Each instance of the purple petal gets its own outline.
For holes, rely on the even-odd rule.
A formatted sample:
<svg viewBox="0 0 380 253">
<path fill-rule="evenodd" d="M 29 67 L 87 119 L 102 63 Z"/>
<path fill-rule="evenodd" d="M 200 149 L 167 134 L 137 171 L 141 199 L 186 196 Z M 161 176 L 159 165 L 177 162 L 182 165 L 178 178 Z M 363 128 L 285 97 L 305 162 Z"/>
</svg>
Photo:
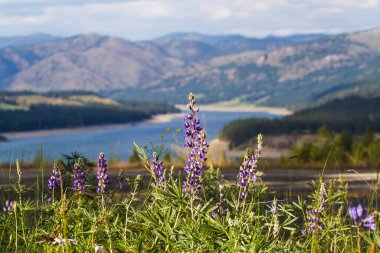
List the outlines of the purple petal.
<svg viewBox="0 0 380 253">
<path fill-rule="evenodd" d="M 364 219 L 362 220 L 363 226 L 372 230 L 376 230 L 376 225 L 373 215 L 370 215 L 368 216 Z"/>
<path fill-rule="evenodd" d="M 350 206 L 349 208 L 349 212 L 350 216 L 353 220 L 355 225 L 357 225 L 359 221 L 359 215 L 358 217 L 357 207 L 353 206 Z"/>
<path fill-rule="evenodd" d="M 360 218 L 364 217 L 366 214 L 366 210 L 365 206 L 364 209 L 360 203 L 357 208 L 357 214 L 359 217 Z"/>
</svg>

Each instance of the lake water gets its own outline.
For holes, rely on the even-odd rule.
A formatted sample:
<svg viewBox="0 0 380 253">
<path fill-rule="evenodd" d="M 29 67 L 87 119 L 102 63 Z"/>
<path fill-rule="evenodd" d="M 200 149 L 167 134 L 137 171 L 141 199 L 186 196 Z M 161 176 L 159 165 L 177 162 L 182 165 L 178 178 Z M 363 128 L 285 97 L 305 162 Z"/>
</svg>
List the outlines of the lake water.
<svg viewBox="0 0 380 253">
<path fill-rule="evenodd" d="M 42 150 L 44 159 L 49 160 L 60 158 L 64 154 L 69 154 L 74 150 L 86 156 L 91 159 L 96 159 L 100 151 L 104 152 L 107 157 L 127 161 L 132 151 L 134 141 L 141 146 L 146 146 L 157 145 L 166 139 L 166 143 L 183 144 L 183 117 L 174 117 L 169 122 L 159 123 L 144 122 L 133 124 L 125 125 L 109 128 L 84 129 L 83 131 L 79 131 L 56 134 L 48 134 L 41 136 L 34 136 L 11 138 L 7 143 L 0 143 L 0 160 L 3 162 L 15 161 L 16 158 L 22 161 L 33 161 L 38 153 Z M 199 114 L 201 120 L 201 124 L 205 127 L 208 140 L 216 138 L 221 129 L 229 122 L 236 119 L 241 119 L 253 117 L 270 118 L 278 117 L 269 113 L 261 112 L 220 112 L 206 111 Z M 175 130 L 179 128 L 180 132 L 174 138 Z M 162 134 L 166 134 L 164 139 L 161 138 Z M 168 127 L 171 131 L 169 132 L 165 131 Z"/>
</svg>

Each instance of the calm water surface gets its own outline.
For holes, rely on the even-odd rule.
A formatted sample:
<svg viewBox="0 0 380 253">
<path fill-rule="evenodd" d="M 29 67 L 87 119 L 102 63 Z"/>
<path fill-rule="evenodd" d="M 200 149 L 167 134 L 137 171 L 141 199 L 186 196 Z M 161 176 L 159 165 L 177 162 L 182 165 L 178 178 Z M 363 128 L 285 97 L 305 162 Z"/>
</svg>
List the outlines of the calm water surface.
<svg viewBox="0 0 380 253">
<path fill-rule="evenodd" d="M 36 136 L 13 138 L 5 143 L 0 143 L 0 161 L 7 162 L 13 161 L 17 158 L 23 161 L 32 161 L 35 159 L 37 152 L 42 150 L 44 159 L 52 160 L 60 157 L 64 154 L 69 154 L 75 150 L 85 155 L 91 159 L 96 159 L 100 151 L 110 157 L 127 161 L 132 151 L 134 141 L 141 146 L 151 146 L 151 142 L 156 145 L 162 141 L 161 135 L 165 134 L 166 142 L 182 145 L 183 141 L 183 117 L 172 118 L 169 122 L 161 123 L 153 123 L 143 122 L 131 125 L 124 125 L 113 128 L 95 129 L 88 129 L 76 132 L 57 134 L 47 134 L 43 136 Z M 262 112 L 214 112 L 208 111 L 200 113 L 201 121 L 206 130 L 207 136 L 209 140 L 216 138 L 221 129 L 229 122 L 236 119 L 241 119 L 253 117 L 272 118 L 277 116 Z M 181 131 L 175 139 L 173 136 L 178 127 Z M 170 133 L 165 132 L 167 128 L 171 129 Z"/>
</svg>

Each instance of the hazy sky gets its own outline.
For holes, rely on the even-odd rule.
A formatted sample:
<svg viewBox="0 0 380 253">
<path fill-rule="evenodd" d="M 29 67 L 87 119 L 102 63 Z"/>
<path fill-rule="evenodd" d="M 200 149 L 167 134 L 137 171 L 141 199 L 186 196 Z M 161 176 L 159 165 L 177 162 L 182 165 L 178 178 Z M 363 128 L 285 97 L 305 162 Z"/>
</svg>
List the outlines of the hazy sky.
<svg viewBox="0 0 380 253">
<path fill-rule="evenodd" d="M 22 35 L 34 33 L 47 33 L 65 36 L 83 33 L 96 33 L 120 36 L 133 40 L 150 39 L 172 32 L 183 31 L 189 31 L 212 34 L 241 34 L 249 36 L 262 37 L 269 35 L 285 35 L 297 33 L 335 33 L 353 31 L 376 27 L 380 27 L 380 0 L 235 0 L 137 0 L 133 1 L 109 0 L 98 1 L 82 0 L 0 0 L 0 36 Z"/>
</svg>

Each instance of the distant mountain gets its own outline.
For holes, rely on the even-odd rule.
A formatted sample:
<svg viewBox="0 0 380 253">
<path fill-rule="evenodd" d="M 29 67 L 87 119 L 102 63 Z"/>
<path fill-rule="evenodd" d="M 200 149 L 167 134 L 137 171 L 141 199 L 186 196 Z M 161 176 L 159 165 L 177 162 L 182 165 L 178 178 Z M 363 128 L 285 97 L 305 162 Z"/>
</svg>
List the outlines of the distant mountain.
<svg viewBox="0 0 380 253">
<path fill-rule="evenodd" d="M 238 35 L 226 35 L 218 36 L 193 33 L 175 33 L 150 41 L 131 42 L 120 38 L 89 34 L 57 39 L 29 45 L 0 49 L 0 88 L 12 90 L 88 90 L 101 92 L 117 99 L 163 101 L 183 104 L 187 93 L 191 91 L 197 94 L 202 103 L 209 103 L 227 101 L 250 103 L 269 106 L 284 106 L 294 109 L 325 102 L 338 97 L 344 97 L 354 94 L 365 96 L 380 95 L 380 28 L 355 33 L 332 35 L 312 34 L 280 37 L 270 36 L 262 39 L 250 38 Z"/>
<path fill-rule="evenodd" d="M 166 70 L 181 65 L 182 62 L 169 56 L 164 52 L 152 46 L 136 44 L 119 38 L 87 34 L 33 45 L 0 50 L 0 74 L 2 78 L 0 85 L 3 89 L 20 90 L 35 90 L 39 91 L 56 90 L 92 90 L 96 91 L 131 87 L 150 82 L 163 76 Z"/>
<path fill-rule="evenodd" d="M 156 80 L 149 88 L 149 93 L 142 85 L 137 89 L 129 89 L 112 94 L 121 97 L 138 97 L 142 99 L 150 99 L 154 97 L 179 103 L 189 90 L 199 93 L 203 102 L 215 102 L 231 100 L 273 106 L 285 106 L 295 109 L 307 106 L 311 103 L 318 103 L 330 100 L 337 97 L 343 97 L 353 94 L 367 96 L 380 94 L 380 46 L 375 42 L 380 40 L 380 29 L 366 31 L 350 34 L 330 35 L 305 37 L 305 41 L 296 36 L 284 38 L 286 45 L 277 47 L 273 49 L 243 51 L 245 52 L 215 57 L 207 61 L 201 61 L 191 64 L 162 80 Z M 292 39 L 298 42 L 288 42 Z M 275 42 L 278 38 L 272 38 Z"/>
<path fill-rule="evenodd" d="M 162 49 L 170 55 L 176 58 L 186 61 L 197 61 L 206 60 L 222 55 L 221 51 L 217 48 L 203 42 L 195 40 L 172 40 L 174 41 L 163 42 L 159 44 Z"/>
<path fill-rule="evenodd" d="M 240 41 L 248 40 L 251 39 L 240 35 L 209 35 L 191 32 L 179 32 L 177 33 L 172 33 L 152 40 L 156 43 L 160 45 L 165 43 L 179 41 L 196 41 L 204 43 L 213 46 L 223 42 Z"/>
<path fill-rule="evenodd" d="M 13 47 L 23 46 L 27 45 L 31 45 L 35 44 L 54 40 L 58 39 L 58 37 L 46 34 L 31 34 L 33 35 L 20 36 L 0 37 L 0 48 Z"/>
<path fill-rule="evenodd" d="M 281 46 L 304 42 L 323 36 L 322 34 L 296 35 L 282 37 L 270 36 L 260 39 L 247 37 L 239 35 L 208 35 L 196 33 L 172 33 L 156 39 L 153 41 L 170 53 L 172 45 L 178 45 L 177 48 L 181 48 L 183 44 L 184 52 L 188 51 L 188 45 L 193 42 L 193 48 L 197 46 L 205 48 L 206 46 L 210 47 L 207 51 L 209 56 L 218 56 L 254 50 L 272 50 Z M 197 50 L 205 52 L 207 50 Z M 186 58 L 179 57 L 181 58 L 186 60 Z"/>
</svg>

